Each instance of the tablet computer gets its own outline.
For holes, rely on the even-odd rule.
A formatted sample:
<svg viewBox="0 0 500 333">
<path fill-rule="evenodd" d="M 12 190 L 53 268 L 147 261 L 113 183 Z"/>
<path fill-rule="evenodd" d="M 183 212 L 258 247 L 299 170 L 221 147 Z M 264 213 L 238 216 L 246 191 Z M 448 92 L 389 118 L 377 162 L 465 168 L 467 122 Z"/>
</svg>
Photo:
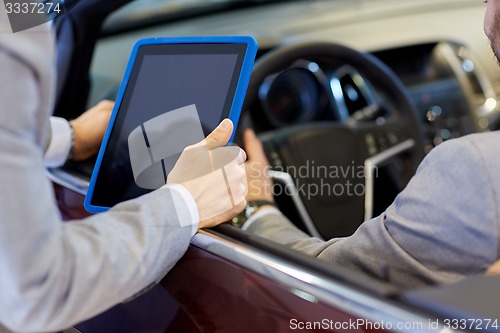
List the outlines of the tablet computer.
<svg viewBox="0 0 500 333">
<path fill-rule="evenodd" d="M 216 36 L 210 37 L 174 37 L 141 39 L 134 46 L 116 99 L 114 108 L 98 155 L 84 203 L 86 210 L 93 213 L 104 211 L 120 202 L 140 196 L 162 186 L 169 171 L 184 148 L 200 141 L 218 125 L 222 119 L 229 118 L 237 125 L 257 50 L 257 42 L 250 36 Z"/>
</svg>

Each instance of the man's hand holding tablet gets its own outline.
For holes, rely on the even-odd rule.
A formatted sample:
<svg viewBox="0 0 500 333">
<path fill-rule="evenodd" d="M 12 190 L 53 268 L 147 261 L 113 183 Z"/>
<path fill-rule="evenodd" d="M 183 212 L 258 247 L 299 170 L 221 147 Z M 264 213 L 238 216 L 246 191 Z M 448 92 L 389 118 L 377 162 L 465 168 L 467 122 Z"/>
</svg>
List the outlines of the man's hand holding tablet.
<svg viewBox="0 0 500 333">
<path fill-rule="evenodd" d="M 185 149 L 167 178 L 167 184 L 179 184 L 185 187 L 195 199 L 199 214 L 200 228 L 212 227 L 229 220 L 243 210 L 246 204 L 245 196 L 247 192 L 245 166 L 246 154 L 242 149 L 236 146 L 225 146 L 231 137 L 233 130 L 233 123 L 228 119 L 224 119 L 217 128 L 208 135 L 206 139 Z"/>
</svg>

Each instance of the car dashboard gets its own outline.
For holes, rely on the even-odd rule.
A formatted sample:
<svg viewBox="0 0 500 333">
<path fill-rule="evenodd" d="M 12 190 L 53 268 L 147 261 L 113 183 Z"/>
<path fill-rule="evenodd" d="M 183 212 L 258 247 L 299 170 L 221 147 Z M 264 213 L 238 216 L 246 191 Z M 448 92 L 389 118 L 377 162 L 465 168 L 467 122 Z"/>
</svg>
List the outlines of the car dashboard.
<svg viewBox="0 0 500 333">
<path fill-rule="evenodd" d="M 259 57 L 276 47 L 306 40 L 338 43 L 371 53 L 380 59 L 394 71 L 405 85 L 419 113 L 425 138 L 427 153 L 434 146 L 448 139 L 480 131 L 496 129 L 498 124 L 497 89 L 493 84 L 500 78 L 494 59 L 481 29 L 484 6 L 476 1 L 417 1 L 399 2 L 379 0 L 370 3 L 363 1 L 337 1 L 287 2 L 220 14 L 215 17 L 202 17 L 177 23 L 148 26 L 143 20 L 133 19 L 124 12 L 112 16 L 104 30 L 104 38 L 98 43 L 91 70 L 92 88 L 89 105 L 103 98 L 112 98 L 116 92 L 133 42 L 142 37 L 153 36 L 212 35 L 230 35 L 249 34 L 259 41 Z M 372 120 L 390 116 L 390 109 L 377 104 L 377 94 L 353 68 L 325 66 L 303 59 L 281 73 L 276 73 L 264 81 L 259 91 L 260 109 L 254 117 L 257 130 L 265 130 L 312 121 L 355 121 Z M 142 24 L 143 28 L 130 31 L 132 27 Z"/>
<path fill-rule="evenodd" d="M 423 132 L 426 152 L 444 141 L 480 131 L 497 129 L 498 124 L 497 97 L 493 87 L 467 48 L 462 44 L 446 41 L 406 46 L 373 52 L 375 56 L 381 60 L 395 72 L 404 84 L 416 108 Z M 391 106 L 383 104 L 382 99 L 370 83 L 355 69 L 348 66 L 334 67 L 303 60 L 296 63 L 280 73 L 270 75 L 259 88 L 260 107 L 252 114 L 255 126 L 260 132 L 305 122 L 320 121 L 360 122 L 365 121 L 384 122 L 391 114 Z"/>
</svg>

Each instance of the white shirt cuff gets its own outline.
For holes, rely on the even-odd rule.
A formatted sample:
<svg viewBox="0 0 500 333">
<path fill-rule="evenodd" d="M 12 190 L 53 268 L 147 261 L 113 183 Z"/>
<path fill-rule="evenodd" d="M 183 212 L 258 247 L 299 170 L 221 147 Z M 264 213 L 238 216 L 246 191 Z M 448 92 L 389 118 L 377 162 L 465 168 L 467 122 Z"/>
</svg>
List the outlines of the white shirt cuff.
<svg viewBox="0 0 500 333">
<path fill-rule="evenodd" d="M 70 151 L 71 145 L 71 131 L 69 123 L 66 119 L 58 117 L 50 117 L 51 136 L 49 145 L 45 153 L 43 162 L 46 167 L 58 167 L 63 165 L 66 161 L 68 157 Z"/>
<path fill-rule="evenodd" d="M 267 215 L 273 214 L 278 215 L 283 215 L 280 210 L 274 207 L 266 207 L 261 209 L 260 209 L 254 214 L 245 222 L 241 228 L 243 230 L 248 230 L 249 227 L 257 220 Z"/>
<path fill-rule="evenodd" d="M 199 227 L 199 215 L 198 208 L 194 199 L 190 192 L 183 186 L 179 184 L 166 184 L 159 189 L 169 189 L 176 192 L 180 196 L 184 202 L 184 204 L 188 209 L 190 221 L 180 221 L 182 225 L 191 225 L 191 236 L 195 235 Z M 179 218 L 187 218 L 184 216 L 179 216 Z M 174 206 L 175 204 L 175 196 L 173 196 L 174 200 Z"/>
</svg>

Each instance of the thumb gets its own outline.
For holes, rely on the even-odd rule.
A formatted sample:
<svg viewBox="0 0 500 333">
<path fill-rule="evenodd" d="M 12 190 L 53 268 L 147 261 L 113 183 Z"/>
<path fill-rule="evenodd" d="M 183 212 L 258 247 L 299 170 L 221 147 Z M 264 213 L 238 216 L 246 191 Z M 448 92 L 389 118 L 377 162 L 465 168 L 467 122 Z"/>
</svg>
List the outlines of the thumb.
<svg viewBox="0 0 500 333">
<path fill-rule="evenodd" d="M 226 118 L 220 123 L 218 127 L 213 130 L 206 138 L 205 141 L 209 148 L 209 149 L 218 147 L 226 145 L 231 137 L 233 130 L 233 124 L 231 120 Z"/>
</svg>

